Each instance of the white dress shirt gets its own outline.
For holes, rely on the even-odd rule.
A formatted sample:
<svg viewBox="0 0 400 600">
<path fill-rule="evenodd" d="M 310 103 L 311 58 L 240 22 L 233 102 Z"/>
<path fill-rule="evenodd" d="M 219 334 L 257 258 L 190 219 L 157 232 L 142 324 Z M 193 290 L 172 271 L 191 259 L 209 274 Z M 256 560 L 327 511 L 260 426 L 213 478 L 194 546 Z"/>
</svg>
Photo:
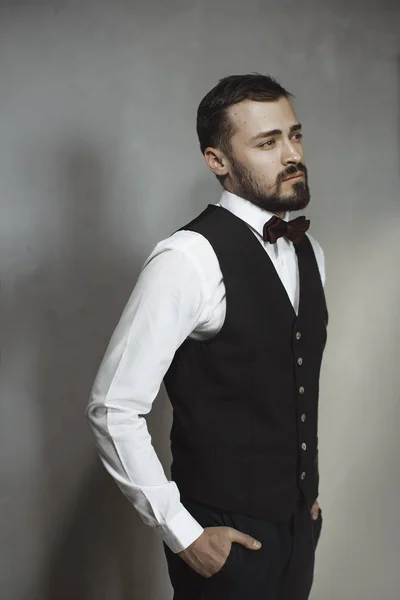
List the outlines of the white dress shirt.
<svg viewBox="0 0 400 600">
<path fill-rule="evenodd" d="M 148 414 L 176 351 L 186 338 L 205 339 L 217 333 L 224 322 L 226 306 L 224 282 L 217 258 L 211 245 L 201 234 L 189 231 L 179 231 L 158 243 L 142 268 L 138 280 L 112 336 L 94 383 L 86 413 L 102 463 L 137 510 L 143 521 L 156 531 L 174 553 L 186 548 L 203 533 L 203 529 L 180 502 L 180 495 L 176 483 L 168 480 L 153 446 L 144 415 Z M 297 258 L 292 242 L 281 236 L 274 245 L 262 240 L 263 225 L 272 215 L 246 200 L 224 191 L 218 205 L 230 211 L 248 224 L 267 252 L 297 313 L 299 298 L 299 280 Z M 309 235 L 312 244 L 323 284 L 325 279 L 324 258 L 321 246 Z"/>
</svg>

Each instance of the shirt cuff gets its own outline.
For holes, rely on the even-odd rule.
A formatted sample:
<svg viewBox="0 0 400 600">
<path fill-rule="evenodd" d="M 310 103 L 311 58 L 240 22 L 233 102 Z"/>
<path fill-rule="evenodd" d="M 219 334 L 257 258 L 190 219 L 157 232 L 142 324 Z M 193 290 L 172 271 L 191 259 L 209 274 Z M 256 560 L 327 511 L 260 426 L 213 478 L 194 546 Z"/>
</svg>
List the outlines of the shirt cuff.
<svg viewBox="0 0 400 600">
<path fill-rule="evenodd" d="M 164 524 L 156 528 L 156 532 L 171 550 L 175 553 L 181 552 L 202 535 L 204 529 L 192 516 L 182 504 L 181 510 L 172 518 Z"/>
</svg>

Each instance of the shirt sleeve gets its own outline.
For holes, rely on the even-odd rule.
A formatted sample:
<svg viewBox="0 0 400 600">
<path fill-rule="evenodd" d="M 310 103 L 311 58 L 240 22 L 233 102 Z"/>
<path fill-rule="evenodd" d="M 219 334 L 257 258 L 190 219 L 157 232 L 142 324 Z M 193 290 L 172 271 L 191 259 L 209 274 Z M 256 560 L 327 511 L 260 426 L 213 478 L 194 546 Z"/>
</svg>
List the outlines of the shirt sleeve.
<svg viewBox="0 0 400 600">
<path fill-rule="evenodd" d="M 93 385 L 86 413 L 90 427 L 93 432 L 101 461 L 121 490 L 137 510 L 143 521 L 155 530 L 174 553 L 184 550 L 205 531 L 180 502 L 180 495 L 176 483 L 168 480 L 153 446 L 144 415 L 148 414 L 162 382 L 177 349 L 198 323 L 204 304 L 204 292 L 198 268 L 183 250 L 156 247 L 144 266 L 111 339 Z"/>
</svg>

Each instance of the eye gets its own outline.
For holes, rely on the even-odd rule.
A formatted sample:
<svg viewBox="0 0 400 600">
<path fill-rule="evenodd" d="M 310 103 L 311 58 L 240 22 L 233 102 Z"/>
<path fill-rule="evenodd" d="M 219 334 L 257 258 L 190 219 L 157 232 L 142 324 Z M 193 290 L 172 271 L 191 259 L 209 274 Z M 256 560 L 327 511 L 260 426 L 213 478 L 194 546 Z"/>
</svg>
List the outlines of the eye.
<svg viewBox="0 0 400 600">
<path fill-rule="evenodd" d="M 301 133 L 297 133 L 293 135 L 294 138 L 299 141 L 303 138 L 303 134 Z"/>
<path fill-rule="evenodd" d="M 275 143 L 275 139 L 270 139 L 260 145 L 260 147 L 272 147 Z"/>
</svg>

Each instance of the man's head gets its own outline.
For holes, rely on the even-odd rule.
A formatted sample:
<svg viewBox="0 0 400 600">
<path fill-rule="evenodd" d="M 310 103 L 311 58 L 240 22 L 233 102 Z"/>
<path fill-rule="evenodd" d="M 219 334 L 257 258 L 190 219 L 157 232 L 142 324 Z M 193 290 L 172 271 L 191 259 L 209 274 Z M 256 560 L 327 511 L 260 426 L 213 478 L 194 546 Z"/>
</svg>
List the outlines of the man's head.
<svg viewBox="0 0 400 600">
<path fill-rule="evenodd" d="M 310 197 L 308 185 L 307 170 L 304 164 L 301 128 L 290 101 L 293 96 L 271 77 L 258 74 L 250 74 L 225 77 L 204 97 L 199 106 L 197 117 L 197 129 L 201 150 L 211 171 L 215 174 L 225 189 L 258 205 L 262 208 L 278 214 L 290 210 L 300 210 L 308 204 Z M 292 177 L 299 174 L 299 178 Z"/>
</svg>

